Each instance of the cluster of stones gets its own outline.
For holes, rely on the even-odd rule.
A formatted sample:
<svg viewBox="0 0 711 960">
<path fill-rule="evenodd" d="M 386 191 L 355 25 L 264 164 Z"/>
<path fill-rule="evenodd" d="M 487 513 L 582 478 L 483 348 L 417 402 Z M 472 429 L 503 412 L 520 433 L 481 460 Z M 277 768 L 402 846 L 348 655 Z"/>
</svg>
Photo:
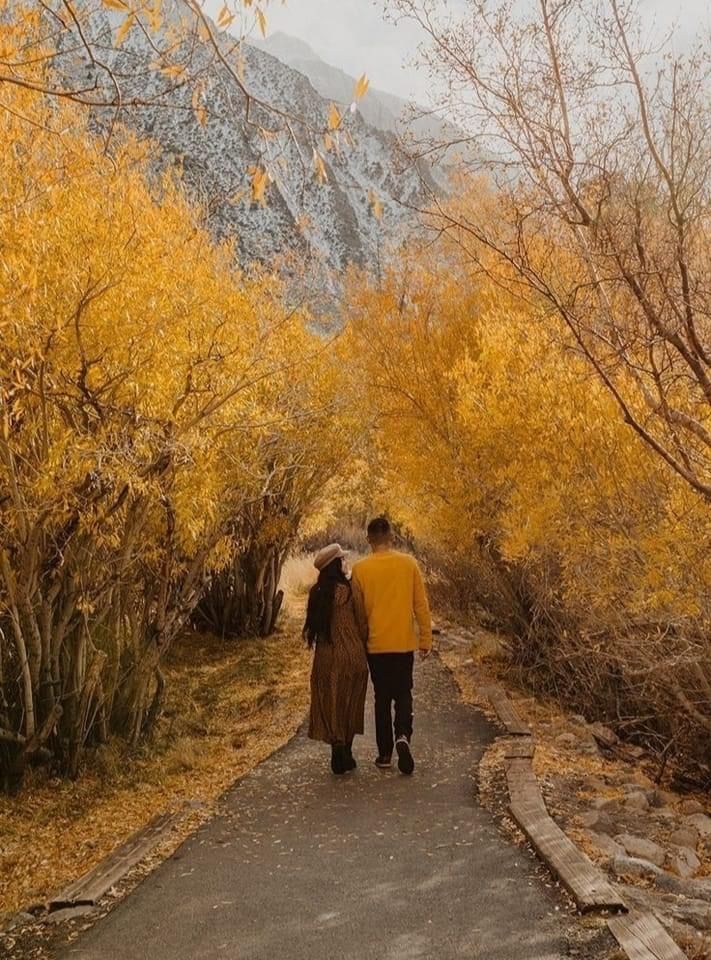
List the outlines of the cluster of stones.
<svg viewBox="0 0 711 960">
<path fill-rule="evenodd" d="M 607 865 L 613 881 L 631 906 L 654 912 L 676 935 L 700 941 L 711 950 L 711 873 L 707 871 L 711 860 L 711 808 L 698 799 L 683 797 L 659 788 L 631 762 L 601 777 L 590 776 L 584 779 L 581 793 L 588 798 L 589 808 L 581 813 L 579 808 L 572 813 L 571 826 L 584 827 L 590 845 L 598 851 L 600 861 Z M 553 737 L 556 746 L 564 751 L 585 755 L 597 754 L 616 742 L 615 733 L 599 724 L 587 724 L 583 717 L 573 717 L 575 723 Z M 624 748 L 628 761 L 643 753 Z M 626 770 L 627 782 L 619 777 Z"/>
</svg>

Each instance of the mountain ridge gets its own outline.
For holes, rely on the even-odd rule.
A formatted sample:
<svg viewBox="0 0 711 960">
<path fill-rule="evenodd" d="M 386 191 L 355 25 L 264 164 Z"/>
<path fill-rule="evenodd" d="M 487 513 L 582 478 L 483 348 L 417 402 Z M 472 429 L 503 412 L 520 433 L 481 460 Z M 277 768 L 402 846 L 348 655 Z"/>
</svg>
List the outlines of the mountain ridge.
<svg viewBox="0 0 711 960">
<path fill-rule="evenodd" d="M 202 43 L 190 48 L 190 71 L 201 78 L 202 121 L 194 106 L 194 90 L 187 84 L 170 91 L 170 105 L 162 106 L 168 84 L 163 71 L 154 69 L 155 49 L 140 30 L 131 29 L 119 48 L 112 43 L 120 19 L 106 11 L 96 11 L 86 29 L 91 42 L 101 47 L 107 66 L 120 81 L 125 97 L 137 96 L 156 105 L 122 111 L 120 119 L 140 137 L 152 139 L 159 147 L 158 168 L 177 166 L 190 193 L 204 204 L 206 224 L 216 237 L 235 239 L 241 263 L 268 262 L 285 253 L 320 263 L 324 271 L 342 272 L 350 263 L 371 269 L 379 265 L 384 250 L 416 225 L 411 209 L 422 204 L 434 184 L 425 165 L 413 165 L 401 150 L 395 135 L 370 125 L 358 110 L 345 112 L 346 131 L 331 131 L 332 150 L 323 147 L 332 100 L 319 95 L 308 77 L 251 43 L 240 46 L 238 69 L 254 99 L 250 110 L 229 69 Z M 77 66 L 75 50 L 70 51 L 66 63 L 85 80 L 92 77 L 107 86 L 88 56 Z M 264 170 L 268 180 L 264 205 L 252 196 L 249 171 Z M 272 104 L 295 121 L 274 133 L 273 117 L 260 104 Z M 217 35 L 221 57 L 234 58 L 235 40 L 224 33 Z M 105 126 L 114 121 L 115 110 L 96 110 L 97 121 Z M 314 175 L 313 148 L 319 149 L 324 183 Z"/>
</svg>

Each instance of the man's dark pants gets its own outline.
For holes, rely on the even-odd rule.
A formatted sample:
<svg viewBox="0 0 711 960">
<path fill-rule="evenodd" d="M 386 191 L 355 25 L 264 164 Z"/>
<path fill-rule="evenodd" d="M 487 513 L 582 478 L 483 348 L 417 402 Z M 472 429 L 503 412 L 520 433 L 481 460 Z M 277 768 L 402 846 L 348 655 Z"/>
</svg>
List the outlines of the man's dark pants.
<svg viewBox="0 0 711 960">
<path fill-rule="evenodd" d="M 376 736 L 378 750 L 380 757 L 388 757 L 392 755 L 395 737 L 406 736 L 409 742 L 413 729 L 413 701 L 412 694 L 414 653 L 391 653 L 369 654 L 368 659 L 371 677 L 374 689 Z M 394 705 L 394 725 L 393 722 L 393 703 Z"/>
</svg>

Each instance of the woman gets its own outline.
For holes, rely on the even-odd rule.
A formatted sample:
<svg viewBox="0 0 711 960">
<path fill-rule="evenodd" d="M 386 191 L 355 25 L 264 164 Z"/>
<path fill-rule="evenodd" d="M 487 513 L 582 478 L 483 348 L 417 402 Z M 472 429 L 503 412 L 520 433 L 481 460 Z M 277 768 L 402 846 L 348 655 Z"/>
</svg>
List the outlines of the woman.
<svg viewBox="0 0 711 960">
<path fill-rule="evenodd" d="M 366 653 L 367 628 L 361 604 L 356 602 L 351 585 L 343 569 L 344 553 L 339 544 L 330 544 L 317 553 L 313 563 L 319 571 L 318 580 L 310 591 L 303 634 L 310 647 L 315 647 L 311 679 L 311 699 L 309 737 L 332 745 L 331 768 L 334 774 L 343 774 L 357 767 L 352 752 L 353 737 L 364 731 L 364 709 L 368 676 Z"/>
</svg>

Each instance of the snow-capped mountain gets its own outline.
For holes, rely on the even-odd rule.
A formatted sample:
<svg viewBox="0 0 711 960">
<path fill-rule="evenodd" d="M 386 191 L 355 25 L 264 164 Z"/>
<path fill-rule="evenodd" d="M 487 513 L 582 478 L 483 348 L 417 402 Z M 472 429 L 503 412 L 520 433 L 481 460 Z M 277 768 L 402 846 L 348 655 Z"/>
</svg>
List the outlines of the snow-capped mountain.
<svg viewBox="0 0 711 960">
<path fill-rule="evenodd" d="M 413 208 L 425 201 L 431 181 L 425 167 L 411 164 L 400 151 L 395 134 L 366 122 L 359 109 L 343 111 L 343 125 L 328 133 L 332 100 L 321 96 L 303 73 L 249 44 L 239 44 L 225 32 L 220 33 L 217 47 L 184 39 L 167 57 L 157 57 L 155 48 L 144 32 L 134 26 L 115 44 L 122 16 L 104 8 L 93 15 L 87 30 L 114 76 L 111 82 L 88 58 L 78 62 L 76 51 L 67 54 L 66 67 L 83 80 L 96 80 L 108 95 L 117 81 L 125 103 L 138 96 L 148 106 L 128 107 L 119 114 L 120 121 L 159 144 L 161 164 L 173 164 L 181 169 L 186 185 L 203 202 L 209 226 L 218 237 L 235 237 L 241 261 L 269 261 L 276 255 L 295 250 L 300 259 L 315 260 L 339 272 L 350 262 L 373 267 L 389 244 L 414 223 Z M 256 170 L 265 172 L 264 204 L 255 197 L 250 185 Z M 101 123 L 113 122 L 115 110 L 100 111 Z"/>
</svg>

